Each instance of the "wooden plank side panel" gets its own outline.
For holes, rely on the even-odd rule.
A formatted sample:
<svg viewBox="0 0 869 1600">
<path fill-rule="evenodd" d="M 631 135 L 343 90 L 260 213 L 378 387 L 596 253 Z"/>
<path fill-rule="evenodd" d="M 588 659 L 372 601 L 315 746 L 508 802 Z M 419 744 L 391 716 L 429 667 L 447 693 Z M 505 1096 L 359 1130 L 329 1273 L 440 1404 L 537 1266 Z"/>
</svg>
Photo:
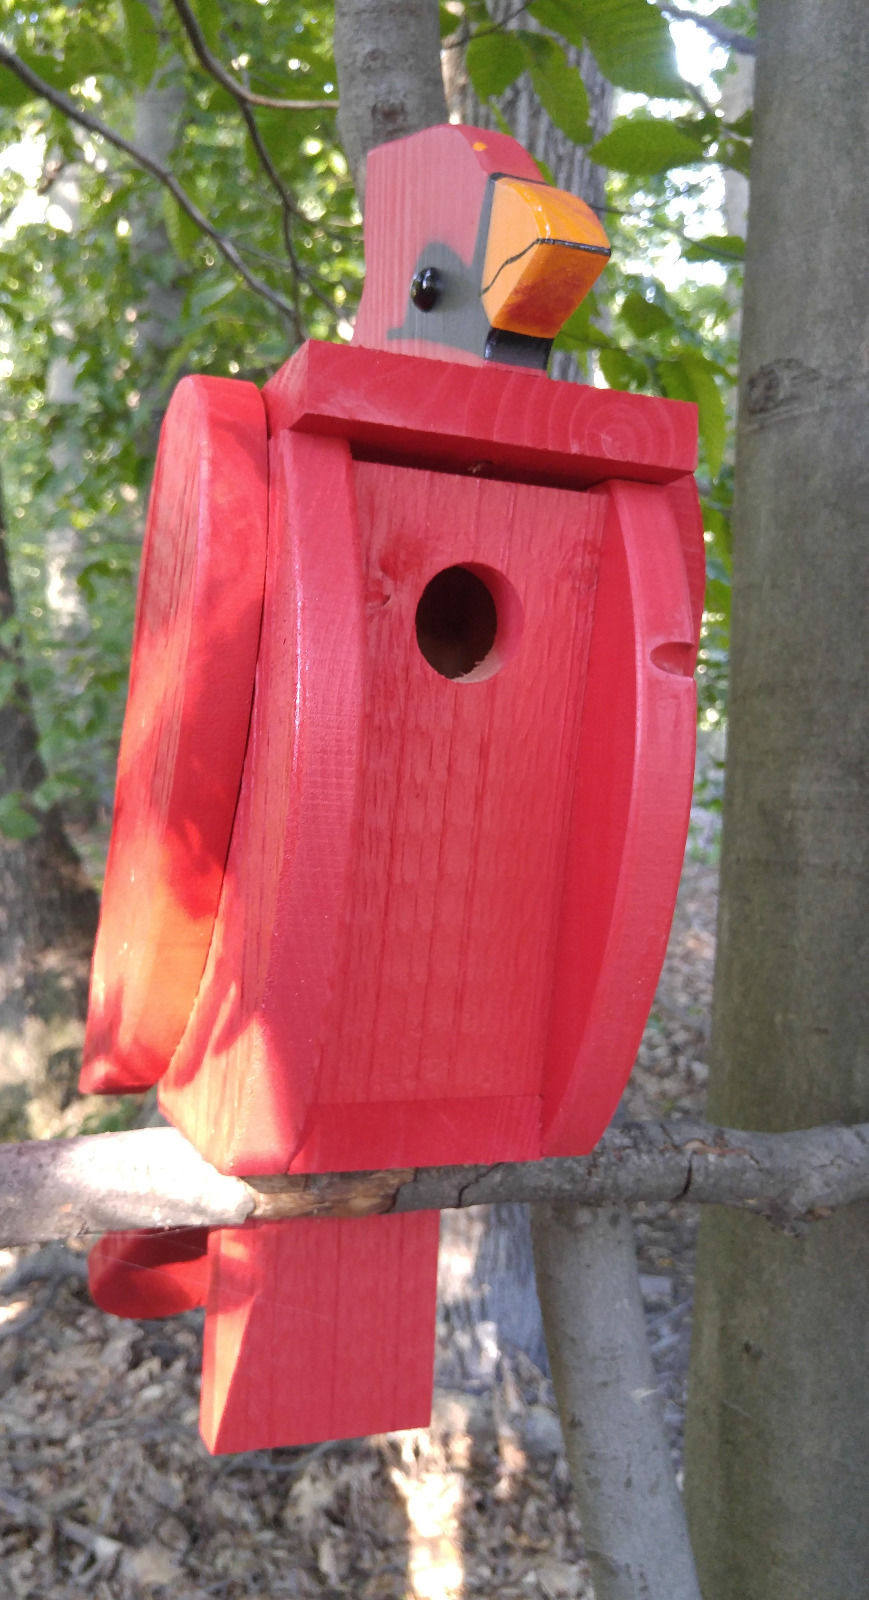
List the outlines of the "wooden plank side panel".
<svg viewBox="0 0 869 1600">
<path fill-rule="evenodd" d="M 271 435 L 287 428 L 348 438 L 358 454 L 367 451 L 420 466 L 587 486 L 613 478 L 665 483 L 695 471 L 697 455 L 696 409 L 692 404 L 555 381 L 540 374 L 494 365 L 459 367 L 452 361 L 309 341 L 271 378 L 262 391 Z"/>
<path fill-rule="evenodd" d="M 439 1219 L 437 1212 L 404 1216 L 314 1220 L 221 1231 L 211 1236 L 212 1275 L 205 1330 L 200 1426 L 207 1448 L 218 1453 L 292 1445 L 428 1425 L 431 1409 Z"/>
<path fill-rule="evenodd" d="M 357 1140 L 354 1164 L 457 1160 L 456 1146 L 528 1155 L 530 1122 L 540 1082 L 602 516 L 600 500 L 571 492 L 474 480 L 360 463 L 355 474 L 366 575 L 367 654 L 361 828 L 350 894 L 352 928 L 320 1074 L 318 1100 L 330 1109 L 292 1163 L 296 1171 L 350 1149 L 340 1119 Z M 486 574 L 505 615 L 505 664 L 488 678 L 445 679 L 422 657 L 415 631 L 416 606 L 430 578 L 458 563 Z M 370 1157 L 359 1110 L 379 1103 L 390 1118 Z"/>
<path fill-rule="evenodd" d="M 662 966 L 678 884 L 690 811 L 696 727 L 696 690 L 691 674 L 696 653 L 699 617 L 693 605 L 679 529 L 669 492 L 616 483 L 600 494 L 608 506 L 583 717 L 576 807 L 567 867 L 545 1090 L 543 1154 L 578 1155 L 591 1149 L 610 1120 L 632 1065 Z"/>
<path fill-rule="evenodd" d="M 244 1172 L 461 1160 L 474 1146 L 503 1159 L 532 1157 L 558 915 L 602 514 L 597 496 L 360 463 L 339 493 L 327 470 L 340 444 L 285 435 L 274 442 L 273 540 L 255 709 L 242 798 L 209 967 L 193 1019 L 160 1093 L 168 1114 L 219 1166 Z M 486 573 L 503 606 L 505 663 L 489 678 L 450 681 L 428 665 L 416 641 L 415 610 L 426 583 L 438 572 L 462 562 Z M 352 501 L 358 505 L 359 537 L 334 533 Z M 461 1119 L 446 1102 L 463 1101 Z M 310 514 L 317 481 L 318 515 Z"/>
<path fill-rule="evenodd" d="M 322 1028 L 336 973 L 347 911 L 347 881 L 357 849 L 361 711 L 361 571 L 348 449 L 339 441 L 284 435 L 272 443 L 270 526 L 266 597 L 252 721 L 239 806 L 211 950 L 192 1018 L 161 1087 L 161 1103 L 170 1119 L 217 1165 L 230 1172 L 282 1171 L 300 1139 L 315 1083 Z"/>
<path fill-rule="evenodd" d="M 184 379 L 175 391 L 162 430 L 143 552 L 129 694 L 120 751 L 113 826 L 93 968 L 81 1087 L 84 1092 L 119 1092 L 145 1088 L 159 1078 L 177 1044 L 195 998 L 212 932 L 238 793 L 249 719 L 262 604 L 267 512 L 267 440 L 262 396 L 251 383 L 197 377 Z"/>
</svg>

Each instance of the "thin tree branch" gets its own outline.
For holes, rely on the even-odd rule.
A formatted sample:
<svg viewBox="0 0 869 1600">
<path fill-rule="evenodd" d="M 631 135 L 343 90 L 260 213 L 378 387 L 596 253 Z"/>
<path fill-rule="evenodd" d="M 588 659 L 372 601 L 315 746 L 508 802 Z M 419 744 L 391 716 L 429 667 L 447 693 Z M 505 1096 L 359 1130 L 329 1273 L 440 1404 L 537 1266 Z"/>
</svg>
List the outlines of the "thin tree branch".
<svg viewBox="0 0 869 1600">
<path fill-rule="evenodd" d="M 526 3 L 523 1 L 514 8 L 489 26 L 477 28 L 472 34 L 468 29 L 466 23 L 462 18 L 458 33 L 444 40 L 441 47 L 443 51 L 463 48 L 472 38 L 476 39 L 507 30 L 511 22 L 518 19 L 526 9 Z"/>
<path fill-rule="evenodd" d="M 256 94 L 236 79 L 211 52 L 194 14 L 186 0 L 171 0 L 193 49 L 204 68 L 237 100 L 252 106 L 284 110 L 338 109 L 338 99 L 304 100 L 287 100 Z"/>
<path fill-rule="evenodd" d="M 757 51 L 756 41 L 720 22 L 716 21 L 714 15 L 701 15 L 669 3 L 659 4 L 660 11 L 669 20 L 690 22 L 707 33 L 718 42 L 740 54 L 755 56 Z"/>
<path fill-rule="evenodd" d="M 292 233 L 292 223 L 295 218 L 309 228 L 312 224 L 284 183 L 262 138 L 251 108 L 252 104 L 268 104 L 279 108 L 304 109 L 338 106 L 338 101 L 310 102 L 269 101 L 266 97 L 254 96 L 226 70 L 208 48 L 193 12 L 184 0 L 172 0 L 187 37 L 203 69 L 231 94 L 238 105 L 260 165 L 279 200 L 281 207 L 282 232 L 294 283 L 304 281 L 310 293 L 329 309 L 334 311 L 334 304 L 316 285 L 302 267 L 297 255 Z M 294 295 L 294 319 L 297 338 L 305 337 L 297 291 Z"/>
<path fill-rule="evenodd" d="M 232 241 L 215 228 L 179 183 L 170 170 L 151 158 L 146 152 L 123 137 L 93 114 L 85 110 L 37 75 L 12 51 L 0 42 L 0 65 L 5 65 L 32 89 L 71 121 L 104 139 L 127 156 L 166 188 L 179 206 L 255 293 L 261 296 L 292 321 L 296 318 L 293 305 L 250 271 Z"/>
<path fill-rule="evenodd" d="M 588 1207 L 683 1202 L 732 1206 L 764 1215 L 774 1224 L 792 1231 L 842 1205 L 869 1198 L 869 1124 L 825 1127 L 778 1134 L 732 1131 L 685 1119 L 629 1124 L 610 1128 L 595 1151 L 586 1157 L 479 1166 L 243 1179 L 220 1175 L 175 1129 L 165 1128 L 0 1146 L 0 1245 L 28 1244 L 119 1229 L 237 1226 L 253 1220 L 285 1220 L 303 1216 L 352 1216 L 462 1207 L 503 1201 L 568 1202 Z"/>
</svg>

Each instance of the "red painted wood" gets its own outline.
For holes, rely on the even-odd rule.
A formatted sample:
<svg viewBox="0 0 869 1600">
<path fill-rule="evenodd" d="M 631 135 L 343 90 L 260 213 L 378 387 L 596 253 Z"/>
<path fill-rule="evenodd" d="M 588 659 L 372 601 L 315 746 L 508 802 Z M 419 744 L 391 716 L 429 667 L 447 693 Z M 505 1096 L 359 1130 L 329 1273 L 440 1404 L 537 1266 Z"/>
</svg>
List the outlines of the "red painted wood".
<svg viewBox="0 0 869 1600">
<path fill-rule="evenodd" d="M 435 346 L 428 340 L 396 337 L 393 331 L 404 323 L 410 283 L 423 246 L 436 241 L 454 252 L 468 266 L 473 259 L 488 178 L 499 173 L 538 180 L 542 175 L 533 160 L 513 139 L 496 132 L 450 125 L 428 129 L 370 152 L 366 169 L 365 239 L 366 277 L 354 333 L 354 344 L 382 349 L 388 340 L 388 348 L 404 354 L 426 356 L 439 353 L 452 362 L 475 365 L 478 358 L 453 346 Z"/>
<path fill-rule="evenodd" d="M 383 1432 L 398 1428 L 428 1425 L 431 1405 L 439 1214 L 419 1214 L 339 1220 L 311 1220 L 212 1233 L 210 1243 L 212 1272 L 205 1331 L 200 1426 L 208 1449 L 222 1453 Z"/>
<path fill-rule="evenodd" d="M 358 455 L 521 480 L 588 486 L 617 477 L 652 483 L 668 482 L 694 472 L 697 455 L 696 408 L 691 404 L 553 381 L 540 374 L 491 365 L 469 369 L 421 355 L 411 359 L 388 351 L 350 348 L 310 341 L 304 345 L 267 383 L 263 392 L 272 437 L 285 428 L 347 438 Z"/>
<path fill-rule="evenodd" d="M 564 872 L 564 896 L 545 1077 L 542 1155 L 577 1154 L 591 1149 L 611 1118 L 632 1066 L 662 964 L 677 890 L 689 816 L 695 750 L 696 690 L 691 676 L 696 655 L 697 628 L 672 499 L 668 491 L 616 483 L 597 492 L 607 511 L 581 728 L 581 754 L 569 853 Z"/>
<path fill-rule="evenodd" d="M 403 318 L 411 269 L 432 237 L 470 262 L 489 174 L 505 170 L 533 178 L 533 164 L 502 137 L 444 128 L 378 152 L 369 184 L 369 273 L 356 338 L 362 349 L 306 345 L 224 433 L 225 449 L 174 441 L 144 577 L 160 645 L 193 686 L 183 716 L 144 649 L 141 665 L 151 778 L 109 870 L 117 907 L 102 936 L 108 971 L 123 976 L 108 1005 L 95 987 L 91 1083 L 111 1088 L 160 1078 L 161 1105 L 207 1156 L 227 1171 L 257 1173 L 526 1158 L 590 1148 L 610 1116 L 629 1070 L 663 956 L 687 822 L 693 746 L 693 669 L 702 600 L 703 539 L 691 473 L 697 450 L 693 407 L 555 383 L 528 372 L 467 365 L 467 354 L 390 335 Z M 438 1219 L 402 1216 L 224 1230 L 210 1235 L 202 1426 L 209 1448 L 234 1451 L 424 1422 L 430 1387 Z M 431 579 L 457 565 L 486 580 L 499 618 L 493 652 L 464 679 L 435 672 L 437 622 L 429 615 L 417 640 L 417 604 Z M 203 1296 L 203 1266 L 124 1238 L 104 1247 L 93 1268 L 103 1302 L 123 1311 L 159 1295 Z M 177 973 L 171 948 L 140 937 L 139 849 L 149 868 L 147 905 L 184 904 L 193 883 L 209 888 L 185 923 Z M 229 694 L 241 732 L 222 768 L 223 802 L 202 801 L 210 767 L 198 742 Z M 264 412 L 269 430 L 268 553 L 253 706 L 245 745 L 263 560 Z M 138 969 L 161 1036 L 143 1043 Z M 253 578 L 232 539 L 248 508 Z M 452 672 L 464 646 L 441 641 L 441 666 Z M 224 607 L 216 633 L 207 600 L 209 582 Z M 138 955 L 127 972 L 123 942 L 132 928 Z M 169 573 L 172 613 L 151 573 Z M 421 149 L 433 152 L 423 185 L 418 176 Z"/>
<path fill-rule="evenodd" d="M 176 388 L 163 426 L 145 536 L 127 710 L 120 749 L 113 825 L 93 967 L 81 1087 L 84 1092 L 122 1092 L 149 1087 L 165 1068 L 183 1030 L 199 984 L 209 944 L 237 798 L 247 732 L 261 610 L 266 526 L 266 437 L 262 397 L 252 384 L 193 376 Z"/>
<path fill-rule="evenodd" d="M 190 1027 L 161 1085 L 161 1104 L 173 1121 L 222 1169 L 245 1173 L 450 1161 L 475 1149 L 479 1160 L 520 1159 L 539 1153 L 539 1099 L 589 636 L 604 505 L 599 496 L 365 463 L 351 464 L 345 444 L 284 434 L 272 446 L 272 520 L 288 528 L 270 560 L 253 723 L 239 811 L 212 948 Z M 417 605 L 429 579 L 457 563 L 484 571 L 501 603 L 501 667 L 479 681 L 443 678 L 421 655 L 415 627 Z"/>
<path fill-rule="evenodd" d="M 341 441 L 283 435 L 271 445 L 270 525 L 282 535 L 269 541 L 263 625 L 251 727 L 240 798 L 212 944 L 190 1023 L 159 1090 L 166 1114 L 223 1170 L 263 1171 L 263 1155 L 273 1171 L 285 1169 L 300 1138 L 315 1091 L 324 997 L 332 992 L 349 907 L 346 893 L 358 844 L 362 737 L 364 595 L 349 450 Z"/>
<path fill-rule="evenodd" d="M 106 1235 L 88 1253 L 88 1271 L 90 1294 L 100 1308 L 115 1315 L 139 1319 L 169 1316 L 205 1305 L 209 1286 L 208 1229 L 183 1228 L 151 1234 L 140 1232 L 122 1232 Z"/>
</svg>

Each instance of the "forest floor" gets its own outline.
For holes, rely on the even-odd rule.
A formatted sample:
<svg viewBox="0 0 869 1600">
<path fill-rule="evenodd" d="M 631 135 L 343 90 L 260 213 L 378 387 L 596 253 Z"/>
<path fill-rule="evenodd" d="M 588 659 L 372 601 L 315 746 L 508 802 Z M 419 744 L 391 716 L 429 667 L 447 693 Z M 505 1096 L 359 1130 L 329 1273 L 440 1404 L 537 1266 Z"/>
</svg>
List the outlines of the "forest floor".
<svg viewBox="0 0 869 1600">
<path fill-rule="evenodd" d="M 301 1449 L 210 1459 L 196 1433 L 202 1320 L 196 1312 L 168 1321 L 122 1322 L 100 1314 L 87 1297 L 83 1252 L 56 1248 L 0 1254 L 0 1568 L 3 1593 L 17 1600 L 160 1600 L 245 1600 L 258 1595 L 271 1600 L 529 1600 L 588 1600 L 592 1593 L 549 1380 L 525 1358 L 499 1349 L 493 1329 L 486 1380 L 464 1389 L 437 1387 L 431 1429 Z M 628 1119 L 703 1112 L 717 888 L 714 822 L 702 811 L 695 819 L 664 973 L 623 1107 Z M 679 1465 L 688 1349 L 696 1212 L 659 1206 L 639 1209 L 634 1220 L 649 1336 L 675 1461 Z M 453 1370 L 448 1349 L 440 1349 L 439 1370 Z"/>
</svg>

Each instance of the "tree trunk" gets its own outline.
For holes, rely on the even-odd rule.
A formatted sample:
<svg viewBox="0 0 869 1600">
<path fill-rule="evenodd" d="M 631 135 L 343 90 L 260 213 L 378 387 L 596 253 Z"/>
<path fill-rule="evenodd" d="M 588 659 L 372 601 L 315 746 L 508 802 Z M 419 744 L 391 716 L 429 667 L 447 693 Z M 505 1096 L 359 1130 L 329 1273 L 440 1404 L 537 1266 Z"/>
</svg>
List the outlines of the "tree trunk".
<svg viewBox="0 0 869 1600">
<path fill-rule="evenodd" d="M 869 1113 L 865 932 L 867 732 L 860 710 L 866 683 L 865 571 L 866 259 L 869 241 L 865 187 L 867 32 L 862 0 L 760 0 L 754 147 L 749 218 L 736 485 L 731 706 L 710 1116 L 734 1127 L 780 1130 L 833 1120 L 858 1121 Z M 687 1439 L 687 1494 L 703 1592 L 711 1600 L 861 1600 L 869 1579 L 869 1207 L 851 1205 L 804 1236 L 781 1236 L 754 1218 L 712 1212 L 702 1224 Z"/>
<path fill-rule="evenodd" d="M 334 50 L 340 89 L 339 133 L 353 176 L 361 209 L 364 202 L 365 164 L 368 152 L 375 147 L 448 120 L 440 64 L 440 42 L 437 6 L 430 0 L 335 0 Z"/>
</svg>

